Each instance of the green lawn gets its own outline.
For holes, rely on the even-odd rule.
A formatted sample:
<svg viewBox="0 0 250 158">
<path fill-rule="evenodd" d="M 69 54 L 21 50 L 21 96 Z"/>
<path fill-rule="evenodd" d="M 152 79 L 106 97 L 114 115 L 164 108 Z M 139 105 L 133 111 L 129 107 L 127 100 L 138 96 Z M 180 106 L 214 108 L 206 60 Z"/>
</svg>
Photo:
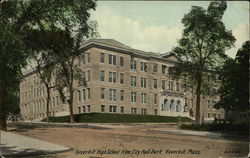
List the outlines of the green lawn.
<svg viewBox="0 0 250 158">
<path fill-rule="evenodd" d="M 178 122 L 178 117 L 163 116 L 147 115 L 141 115 L 123 114 L 119 114 L 101 113 L 87 113 L 83 114 L 79 114 L 75 115 L 75 121 L 79 123 L 137 123 L 156 122 L 163 122 L 161 123 L 168 122 Z M 61 123 L 70 121 L 69 116 L 64 116 L 60 117 L 51 117 L 49 118 L 50 122 L 59 122 Z M 191 118 L 183 117 L 181 119 L 182 122 L 192 122 Z M 45 119 L 41 120 L 44 122 L 47 120 Z"/>
</svg>

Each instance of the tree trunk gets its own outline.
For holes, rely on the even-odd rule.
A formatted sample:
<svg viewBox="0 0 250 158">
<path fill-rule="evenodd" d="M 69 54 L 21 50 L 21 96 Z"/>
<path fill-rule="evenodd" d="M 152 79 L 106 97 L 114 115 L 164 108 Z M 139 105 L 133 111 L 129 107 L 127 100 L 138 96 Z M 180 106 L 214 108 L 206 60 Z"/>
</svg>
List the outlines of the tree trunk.
<svg viewBox="0 0 250 158">
<path fill-rule="evenodd" d="M 5 63 L 2 63 L 0 66 L 0 130 L 5 130 L 5 131 L 7 130 L 6 119 L 6 109 L 7 99 L 6 101 L 7 97 L 7 84 L 6 80 L 7 76 L 6 75 L 6 71 L 7 71 Z M 2 62 L 1 60 L 0 62 Z"/>
<path fill-rule="evenodd" d="M 70 89 L 70 96 L 69 103 L 70 117 L 70 123 L 75 123 L 74 115 L 73 111 L 73 107 L 74 93 L 72 86 Z"/>
<path fill-rule="evenodd" d="M 200 100 L 201 96 L 201 81 L 202 83 L 201 77 L 198 77 L 197 81 L 196 94 L 196 109 L 195 120 L 196 124 L 200 124 L 201 123 L 200 110 L 200 104 L 201 98 Z"/>
<path fill-rule="evenodd" d="M 46 84 L 47 92 L 47 97 L 46 110 L 46 114 L 47 116 L 46 121 L 48 125 L 49 122 L 49 112 L 50 98 L 50 89 Z"/>
</svg>

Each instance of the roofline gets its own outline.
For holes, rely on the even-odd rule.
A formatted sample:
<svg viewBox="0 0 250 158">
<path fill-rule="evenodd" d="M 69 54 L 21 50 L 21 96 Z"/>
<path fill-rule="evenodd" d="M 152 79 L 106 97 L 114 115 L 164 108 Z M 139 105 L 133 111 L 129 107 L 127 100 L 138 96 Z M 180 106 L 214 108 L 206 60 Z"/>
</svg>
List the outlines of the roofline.
<svg viewBox="0 0 250 158">
<path fill-rule="evenodd" d="M 169 60 L 162 57 L 157 57 L 148 55 L 142 55 L 135 52 L 134 53 L 135 49 L 128 49 L 116 47 L 99 43 L 94 41 L 90 41 L 85 44 L 80 48 L 80 53 L 81 51 L 83 52 L 89 49 L 94 48 L 105 49 L 105 50 L 117 52 L 129 55 L 140 58 L 148 60 L 157 60 L 165 62 L 168 62 L 174 64 L 178 62 L 170 60 Z M 37 71 L 38 70 L 33 70 L 23 75 L 23 78 L 25 78 L 36 73 Z M 178 60 L 180 59 L 179 57 Z"/>
<path fill-rule="evenodd" d="M 121 53 L 131 55 L 135 57 L 137 57 L 142 58 L 147 60 L 154 59 L 166 62 L 169 62 L 174 64 L 178 62 L 170 60 L 160 57 L 157 57 L 149 55 L 142 55 L 137 53 L 133 51 L 135 49 L 128 49 L 120 48 L 108 45 L 103 44 L 96 42 L 91 41 L 91 42 L 88 43 L 80 48 L 83 52 L 84 51 L 88 49 L 93 48 L 93 47 L 107 50 Z"/>
</svg>

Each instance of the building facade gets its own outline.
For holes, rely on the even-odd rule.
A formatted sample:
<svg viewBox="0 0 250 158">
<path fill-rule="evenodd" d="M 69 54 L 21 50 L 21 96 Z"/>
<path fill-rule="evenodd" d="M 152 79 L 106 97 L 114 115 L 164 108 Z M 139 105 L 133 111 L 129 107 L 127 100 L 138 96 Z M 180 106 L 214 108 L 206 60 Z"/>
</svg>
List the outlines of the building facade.
<svg viewBox="0 0 250 158">
<path fill-rule="evenodd" d="M 183 82 L 180 80 L 172 80 L 169 76 L 169 68 L 181 60 L 173 53 L 161 54 L 137 50 L 110 39 L 93 39 L 85 43 L 82 48 L 83 54 L 83 58 L 79 58 L 76 64 L 80 67 L 87 82 L 87 85 L 82 85 L 80 81 L 74 81 L 77 88 L 75 92 L 74 111 L 75 114 L 82 113 L 96 112 L 105 113 L 119 113 L 134 114 L 151 115 L 174 116 L 184 116 L 194 118 L 195 110 L 195 94 L 190 90 L 183 89 Z M 22 116 L 26 120 L 39 120 L 46 117 L 46 89 L 35 71 L 26 73 L 23 80 L 20 84 L 20 107 Z M 219 98 L 203 97 L 201 103 L 201 115 L 204 120 L 213 120 L 214 117 L 220 118 L 224 118 L 224 112 L 222 109 L 218 110 L 213 109 L 213 105 Z M 60 116 L 69 114 L 68 105 L 63 103 L 60 99 L 59 94 L 54 88 L 51 93 L 50 116 Z M 54 77 L 51 85 L 55 84 Z"/>
</svg>

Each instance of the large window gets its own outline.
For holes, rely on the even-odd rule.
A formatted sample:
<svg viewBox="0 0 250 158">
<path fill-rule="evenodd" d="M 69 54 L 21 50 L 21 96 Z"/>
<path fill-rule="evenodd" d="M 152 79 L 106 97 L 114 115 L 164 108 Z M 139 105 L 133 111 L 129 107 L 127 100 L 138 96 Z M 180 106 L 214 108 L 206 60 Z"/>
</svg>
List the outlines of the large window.
<svg viewBox="0 0 250 158">
<path fill-rule="evenodd" d="M 136 102 L 136 94 L 138 93 L 134 92 L 131 92 L 131 102 Z"/>
<path fill-rule="evenodd" d="M 180 91 L 180 83 L 177 82 L 176 85 L 176 91 Z"/>
<path fill-rule="evenodd" d="M 105 112 L 105 105 L 101 105 L 101 112 Z"/>
<path fill-rule="evenodd" d="M 142 115 L 146 115 L 146 109 L 142 108 L 141 111 L 141 113 Z"/>
<path fill-rule="evenodd" d="M 147 64 L 145 62 L 141 62 L 141 71 L 146 72 L 147 72 Z"/>
<path fill-rule="evenodd" d="M 86 74 L 87 75 L 86 78 L 87 81 L 90 81 L 90 70 L 88 70 Z"/>
<path fill-rule="evenodd" d="M 141 103 L 144 104 L 146 103 L 146 93 L 141 93 Z"/>
<path fill-rule="evenodd" d="M 101 94 L 100 98 L 103 99 L 105 99 L 105 88 L 101 88 Z"/>
<path fill-rule="evenodd" d="M 131 86 L 136 87 L 136 76 L 131 76 Z"/>
<path fill-rule="evenodd" d="M 154 62 L 153 67 L 153 72 L 156 73 L 158 72 L 158 64 L 155 64 Z"/>
<path fill-rule="evenodd" d="M 136 70 L 136 60 L 131 60 L 131 70 Z"/>
<path fill-rule="evenodd" d="M 166 81 L 164 80 L 162 80 L 162 89 L 165 89 L 166 87 Z"/>
<path fill-rule="evenodd" d="M 120 73 L 120 84 L 124 84 L 124 73 Z"/>
<path fill-rule="evenodd" d="M 90 63 L 90 53 L 86 53 L 84 57 L 84 60 L 86 60 L 86 63 Z M 85 63 L 84 62 L 84 64 L 85 64 Z"/>
<path fill-rule="evenodd" d="M 91 110 L 90 105 L 87 105 L 87 111 L 90 112 L 91 112 Z"/>
<path fill-rule="evenodd" d="M 100 81 L 105 81 L 105 71 L 104 70 L 100 70 Z"/>
<path fill-rule="evenodd" d="M 155 89 L 157 89 L 157 79 L 153 79 L 153 84 Z"/>
<path fill-rule="evenodd" d="M 105 62 L 105 54 L 104 53 L 100 53 L 100 62 L 103 63 Z"/>
<path fill-rule="evenodd" d="M 173 81 L 169 81 L 169 90 L 172 91 L 173 91 Z"/>
<path fill-rule="evenodd" d="M 85 89 L 82 89 L 82 95 L 84 97 L 82 97 L 84 101 L 86 98 Z"/>
<path fill-rule="evenodd" d="M 91 95 L 90 90 L 90 88 L 87 88 L 87 91 L 88 97 L 86 98 L 90 99 L 91 97 L 90 93 Z"/>
<path fill-rule="evenodd" d="M 109 100 L 114 100 L 115 102 L 116 98 L 116 89 L 109 89 Z"/>
<path fill-rule="evenodd" d="M 120 59 L 120 66 L 124 66 L 124 57 L 121 56 Z"/>
<path fill-rule="evenodd" d="M 166 65 L 162 65 L 162 74 L 166 74 L 167 65 L 166 67 Z"/>
<path fill-rule="evenodd" d="M 120 90 L 120 101 L 124 101 L 124 92 L 125 94 L 124 90 Z"/>
<path fill-rule="evenodd" d="M 109 106 L 109 112 L 116 112 L 116 106 Z"/>
<path fill-rule="evenodd" d="M 192 109 L 194 105 L 194 103 L 193 99 L 190 100 L 191 104 Z"/>
<path fill-rule="evenodd" d="M 81 95 L 81 91 L 79 89 L 77 92 L 78 100 L 78 102 L 80 102 L 82 97 Z"/>
<path fill-rule="evenodd" d="M 116 72 L 109 72 L 109 82 L 114 83 L 116 83 Z"/>
<path fill-rule="evenodd" d="M 125 107 L 121 106 L 121 113 L 124 113 L 124 108 Z"/>
<path fill-rule="evenodd" d="M 131 108 L 131 112 L 132 114 L 136 114 L 137 109 L 135 108 Z"/>
<path fill-rule="evenodd" d="M 116 65 L 116 56 L 111 54 L 109 54 L 109 64 L 112 65 Z"/>
<path fill-rule="evenodd" d="M 146 88 L 147 83 L 146 82 L 146 78 L 142 77 L 141 80 L 141 88 Z"/>
<path fill-rule="evenodd" d="M 154 104 L 157 104 L 157 94 L 154 94 Z"/>
</svg>

